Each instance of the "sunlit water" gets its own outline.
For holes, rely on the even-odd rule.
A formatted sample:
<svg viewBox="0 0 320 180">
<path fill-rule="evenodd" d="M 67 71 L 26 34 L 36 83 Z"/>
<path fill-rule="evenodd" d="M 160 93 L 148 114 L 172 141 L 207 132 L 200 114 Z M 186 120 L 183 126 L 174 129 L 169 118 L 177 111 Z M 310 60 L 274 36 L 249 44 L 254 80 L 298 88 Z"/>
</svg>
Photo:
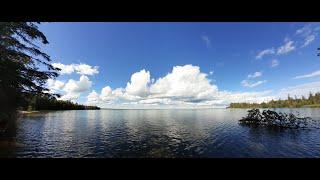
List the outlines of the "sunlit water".
<svg viewBox="0 0 320 180">
<path fill-rule="evenodd" d="M 71 111 L 55 111 L 38 113 L 21 117 L 18 121 L 16 139 L 22 146 L 12 151 L 8 156 L 19 157 L 222 157 L 320 157 L 320 129 L 303 130 L 291 129 L 279 130 L 262 127 L 255 128 L 239 125 L 238 120 L 247 114 L 245 109 L 203 109 L 201 110 L 105 110 Z M 320 121 L 320 109 L 279 109 L 276 111 L 287 112 L 294 112 L 299 111 L 300 116 L 308 116 Z"/>
</svg>

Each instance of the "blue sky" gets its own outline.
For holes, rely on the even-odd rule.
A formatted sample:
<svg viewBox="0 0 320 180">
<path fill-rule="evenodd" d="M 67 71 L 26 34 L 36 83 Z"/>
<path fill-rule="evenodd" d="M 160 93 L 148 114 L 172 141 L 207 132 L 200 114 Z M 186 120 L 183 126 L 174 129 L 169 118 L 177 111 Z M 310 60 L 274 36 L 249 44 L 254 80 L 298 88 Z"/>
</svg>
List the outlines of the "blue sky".
<svg viewBox="0 0 320 180">
<path fill-rule="evenodd" d="M 276 98 L 283 98 L 285 93 L 304 95 L 308 92 L 320 90 L 320 57 L 316 57 L 317 49 L 320 45 L 318 38 L 320 24 L 314 23 L 241 23 L 236 23 L 44 23 L 39 26 L 40 30 L 44 32 L 50 43 L 43 48 L 52 58 L 56 64 L 64 64 L 63 68 L 74 68 L 73 72 L 63 73 L 55 80 L 50 81 L 49 87 L 54 86 L 56 81 L 60 82 L 52 90 L 64 95 L 70 93 L 64 98 L 76 102 L 92 104 L 107 107 L 129 106 L 134 107 L 167 107 L 171 106 L 206 107 L 215 107 L 224 106 L 231 102 L 255 102 L 265 101 Z M 87 68 L 95 69 L 92 74 L 84 72 Z M 89 65 L 81 69 L 76 70 L 79 64 Z M 100 92 L 103 88 L 108 86 L 110 91 Z M 173 67 L 180 67 L 174 74 Z M 133 73 L 137 73 L 136 79 L 132 79 Z M 113 91 L 119 88 L 120 95 Z M 189 94 L 185 89 L 194 89 Z M 164 78 L 161 82 L 157 82 L 160 78 Z M 131 91 L 127 84 L 131 83 Z M 83 83 L 78 79 L 82 76 Z M 168 73 L 172 75 L 168 77 Z"/>
</svg>

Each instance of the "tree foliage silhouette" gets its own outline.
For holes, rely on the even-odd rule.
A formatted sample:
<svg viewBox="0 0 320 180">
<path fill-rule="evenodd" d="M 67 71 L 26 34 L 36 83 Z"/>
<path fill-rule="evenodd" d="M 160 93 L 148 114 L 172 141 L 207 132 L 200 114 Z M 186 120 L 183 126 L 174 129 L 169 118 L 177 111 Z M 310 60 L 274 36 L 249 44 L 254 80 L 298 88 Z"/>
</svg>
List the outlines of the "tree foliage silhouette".
<svg viewBox="0 0 320 180">
<path fill-rule="evenodd" d="M 0 110 L 1 114 L 8 114 L 14 112 L 19 105 L 25 104 L 35 95 L 60 96 L 57 94 L 50 94 L 48 89 L 44 86 L 48 78 L 57 78 L 59 69 L 54 67 L 50 64 L 51 60 L 50 56 L 44 52 L 40 50 L 40 46 L 45 45 L 49 43 L 45 35 L 38 29 L 37 24 L 40 23 L 24 22 L 0 22 L 0 102 L 1 105 Z"/>
</svg>

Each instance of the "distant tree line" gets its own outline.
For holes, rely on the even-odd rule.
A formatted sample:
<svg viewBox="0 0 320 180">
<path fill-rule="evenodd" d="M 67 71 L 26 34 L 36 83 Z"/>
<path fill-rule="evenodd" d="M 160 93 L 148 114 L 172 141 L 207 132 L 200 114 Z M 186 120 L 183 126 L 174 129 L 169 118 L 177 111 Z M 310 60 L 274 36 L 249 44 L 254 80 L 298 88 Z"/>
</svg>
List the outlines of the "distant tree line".
<svg viewBox="0 0 320 180">
<path fill-rule="evenodd" d="M 310 107 L 320 107 L 320 92 L 314 94 L 310 93 L 308 98 L 307 98 L 303 96 L 301 98 L 297 98 L 295 95 L 295 98 L 290 97 L 290 95 L 287 96 L 289 97 L 285 100 L 280 100 L 282 99 L 276 100 L 272 100 L 268 102 L 258 103 L 231 103 L 229 107 L 230 108 L 291 108 Z"/>
<path fill-rule="evenodd" d="M 32 98 L 29 103 L 22 107 L 21 106 L 22 110 L 32 111 L 45 110 L 79 110 L 96 109 L 100 109 L 99 107 L 95 106 L 87 106 L 76 103 L 74 103 L 70 101 L 57 100 L 55 97 L 43 95 L 37 95 Z"/>
</svg>

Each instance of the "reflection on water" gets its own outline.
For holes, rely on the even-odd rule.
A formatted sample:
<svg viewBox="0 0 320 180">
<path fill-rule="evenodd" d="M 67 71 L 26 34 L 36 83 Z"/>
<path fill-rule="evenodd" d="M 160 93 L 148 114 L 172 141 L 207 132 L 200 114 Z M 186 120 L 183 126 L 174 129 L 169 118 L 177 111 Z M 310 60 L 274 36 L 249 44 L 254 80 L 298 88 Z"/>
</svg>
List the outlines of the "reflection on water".
<svg viewBox="0 0 320 180">
<path fill-rule="evenodd" d="M 44 112 L 25 116 L 18 120 L 17 141 L 25 146 L 16 149 L 11 156 L 22 157 L 320 157 L 320 134 L 318 129 L 310 130 L 290 130 L 286 129 L 278 130 L 263 128 L 252 128 L 239 125 L 238 119 L 246 115 L 246 110 L 238 109 L 205 109 L 201 110 L 104 110 Z M 307 116 L 320 120 L 320 109 L 281 109 L 282 112 L 299 111 L 300 115 Z"/>
</svg>

